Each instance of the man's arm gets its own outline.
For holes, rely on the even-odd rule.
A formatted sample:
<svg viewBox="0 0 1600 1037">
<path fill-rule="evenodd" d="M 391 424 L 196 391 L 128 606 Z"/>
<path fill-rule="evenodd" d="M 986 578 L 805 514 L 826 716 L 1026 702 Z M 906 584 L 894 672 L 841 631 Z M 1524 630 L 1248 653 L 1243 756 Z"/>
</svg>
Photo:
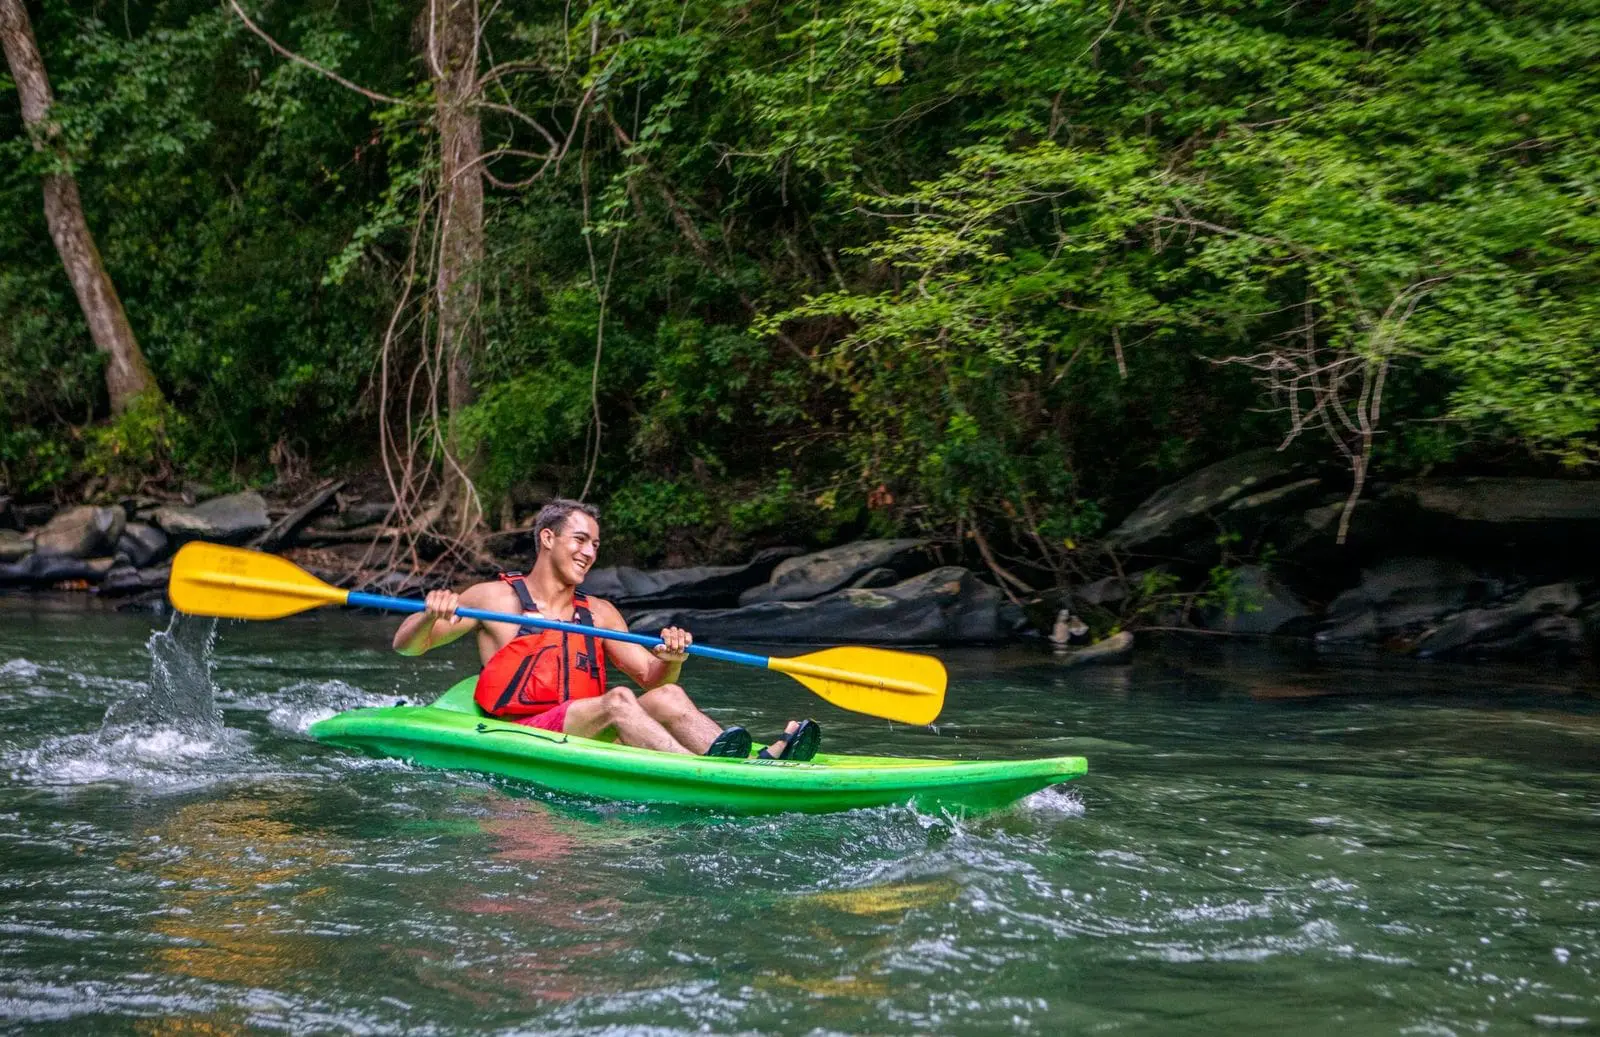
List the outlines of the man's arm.
<svg viewBox="0 0 1600 1037">
<path fill-rule="evenodd" d="M 395 633 L 393 640 L 394 651 L 407 656 L 419 656 L 432 649 L 459 639 L 479 626 L 480 621 L 455 616 L 455 611 L 461 605 L 478 606 L 483 595 L 478 584 L 459 595 L 449 590 L 434 590 L 425 597 L 426 611 L 408 617 Z"/>
<path fill-rule="evenodd" d="M 687 657 L 685 650 L 692 641 L 692 634 L 672 626 L 660 632 L 664 644 L 652 650 L 635 644 L 607 640 L 605 644 L 606 657 L 614 666 L 627 674 L 645 691 L 678 681 L 682 663 Z M 617 609 L 608 602 L 591 597 L 590 610 L 598 627 L 625 632 L 628 628 Z"/>
</svg>

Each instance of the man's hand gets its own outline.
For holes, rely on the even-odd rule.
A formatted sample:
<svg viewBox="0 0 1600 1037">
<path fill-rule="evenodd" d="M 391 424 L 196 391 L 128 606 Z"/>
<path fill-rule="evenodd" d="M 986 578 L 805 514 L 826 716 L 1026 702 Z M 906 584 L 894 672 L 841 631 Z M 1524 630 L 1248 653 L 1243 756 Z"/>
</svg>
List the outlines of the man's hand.
<svg viewBox="0 0 1600 1037">
<path fill-rule="evenodd" d="M 430 591 L 425 598 L 425 608 L 424 615 L 427 621 L 431 622 L 441 619 L 453 619 L 460 602 L 459 594 L 447 589 Z"/>
<path fill-rule="evenodd" d="M 663 662 L 670 664 L 681 664 L 687 657 L 687 648 L 692 642 L 692 634 L 675 626 L 661 630 L 660 637 L 663 643 L 653 648 L 654 655 Z"/>
</svg>

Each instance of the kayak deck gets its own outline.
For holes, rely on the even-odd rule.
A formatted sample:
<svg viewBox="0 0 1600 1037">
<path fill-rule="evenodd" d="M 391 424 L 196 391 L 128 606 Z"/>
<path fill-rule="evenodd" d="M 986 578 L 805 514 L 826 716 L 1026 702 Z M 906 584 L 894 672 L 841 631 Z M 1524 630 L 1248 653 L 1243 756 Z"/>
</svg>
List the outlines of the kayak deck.
<svg viewBox="0 0 1600 1037">
<path fill-rule="evenodd" d="M 460 681 L 432 705 L 354 709 L 313 724 L 309 733 L 320 741 L 437 768 L 476 771 L 523 780 L 564 793 L 596 798 L 705 808 L 732 813 L 828 812 L 889 804 L 913 803 L 920 808 L 972 812 L 1000 807 L 1043 788 L 1081 776 L 1088 770 L 1083 757 L 1059 757 L 1021 761 L 965 761 L 819 754 L 809 762 L 715 758 L 667 753 L 544 731 L 483 716 L 471 698 L 476 677 Z"/>
</svg>

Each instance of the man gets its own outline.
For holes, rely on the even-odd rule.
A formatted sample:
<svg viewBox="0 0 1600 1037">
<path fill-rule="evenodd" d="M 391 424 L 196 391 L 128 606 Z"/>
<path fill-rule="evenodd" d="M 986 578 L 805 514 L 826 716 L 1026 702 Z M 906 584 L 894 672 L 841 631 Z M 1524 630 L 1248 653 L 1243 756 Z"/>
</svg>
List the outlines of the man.
<svg viewBox="0 0 1600 1037">
<path fill-rule="evenodd" d="M 426 611 L 407 618 L 394 635 L 393 646 L 401 655 L 416 656 L 475 632 L 483 668 L 474 697 L 488 715 L 551 731 L 585 737 L 613 734 L 624 744 L 673 753 L 747 757 L 752 739 L 742 727 L 721 728 L 695 706 L 677 682 L 692 635 L 674 626 L 663 630 L 655 649 L 596 637 L 457 617 L 458 606 L 533 616 L 626 632 L 621 614 L 608 602 L 577 591 L 597 556 L 600 539 L 598 511 L 590 505 L 558 498 L 541 509 L 535 521 L 536 557 L 531 573 L 504 573 L 498 580 L 478 583 L 459 594 L 439 589 L 426 595 Z M 813 720 L 794 721 L 758 755 L 771 759 L 808 760 L 817 752 L 821 730 Z M 621 670 L 645 690 L 640 696 L 621 686 L 606 688 L 606 664 Z"/>
</svg>

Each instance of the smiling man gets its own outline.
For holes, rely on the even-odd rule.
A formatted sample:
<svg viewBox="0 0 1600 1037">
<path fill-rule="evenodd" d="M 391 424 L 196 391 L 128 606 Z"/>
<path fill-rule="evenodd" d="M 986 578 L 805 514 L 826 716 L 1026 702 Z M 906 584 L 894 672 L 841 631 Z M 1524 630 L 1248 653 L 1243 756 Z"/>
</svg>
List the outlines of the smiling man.
<svg viewBox="0 0 1600 1037">
<path fill-rule="evenodd" d="M 677 682 L 692 635 L 674 626 L 663 630 L 656 649 L 584 635 L 457 617 L 458 606 L 538 617 L 626 632 L 622 616 L 610 603 L 577 590 L 596 559 L 600 541 L 599 513 L 592 505 L 558 498 L 540 510 L 535 522 L 536 558 L 530 573 L 503 573 L 498 580 L 478 583 L 459 593 L 440 589 L 427 594 L 426 611 L 409 617 L 394 635 L 394 649 L 413 657 L 476 631 L 482 670 L 474 696 L 480 707 L 491 716 L 555 732 L 590 738 L 612 734 L 625 744 L 667 752 L 738 757 L 747 756 L 752 739 L 742 726 L 723 729 L 698 709 Z M 793 721 L 759 756 L 804 761 L 816 753 L 821 731 L 813 720 Z M 638 696 L 623 686 L 606 687 L 607 663 L 627 674 L 645 691 Z"/>
</svg>

